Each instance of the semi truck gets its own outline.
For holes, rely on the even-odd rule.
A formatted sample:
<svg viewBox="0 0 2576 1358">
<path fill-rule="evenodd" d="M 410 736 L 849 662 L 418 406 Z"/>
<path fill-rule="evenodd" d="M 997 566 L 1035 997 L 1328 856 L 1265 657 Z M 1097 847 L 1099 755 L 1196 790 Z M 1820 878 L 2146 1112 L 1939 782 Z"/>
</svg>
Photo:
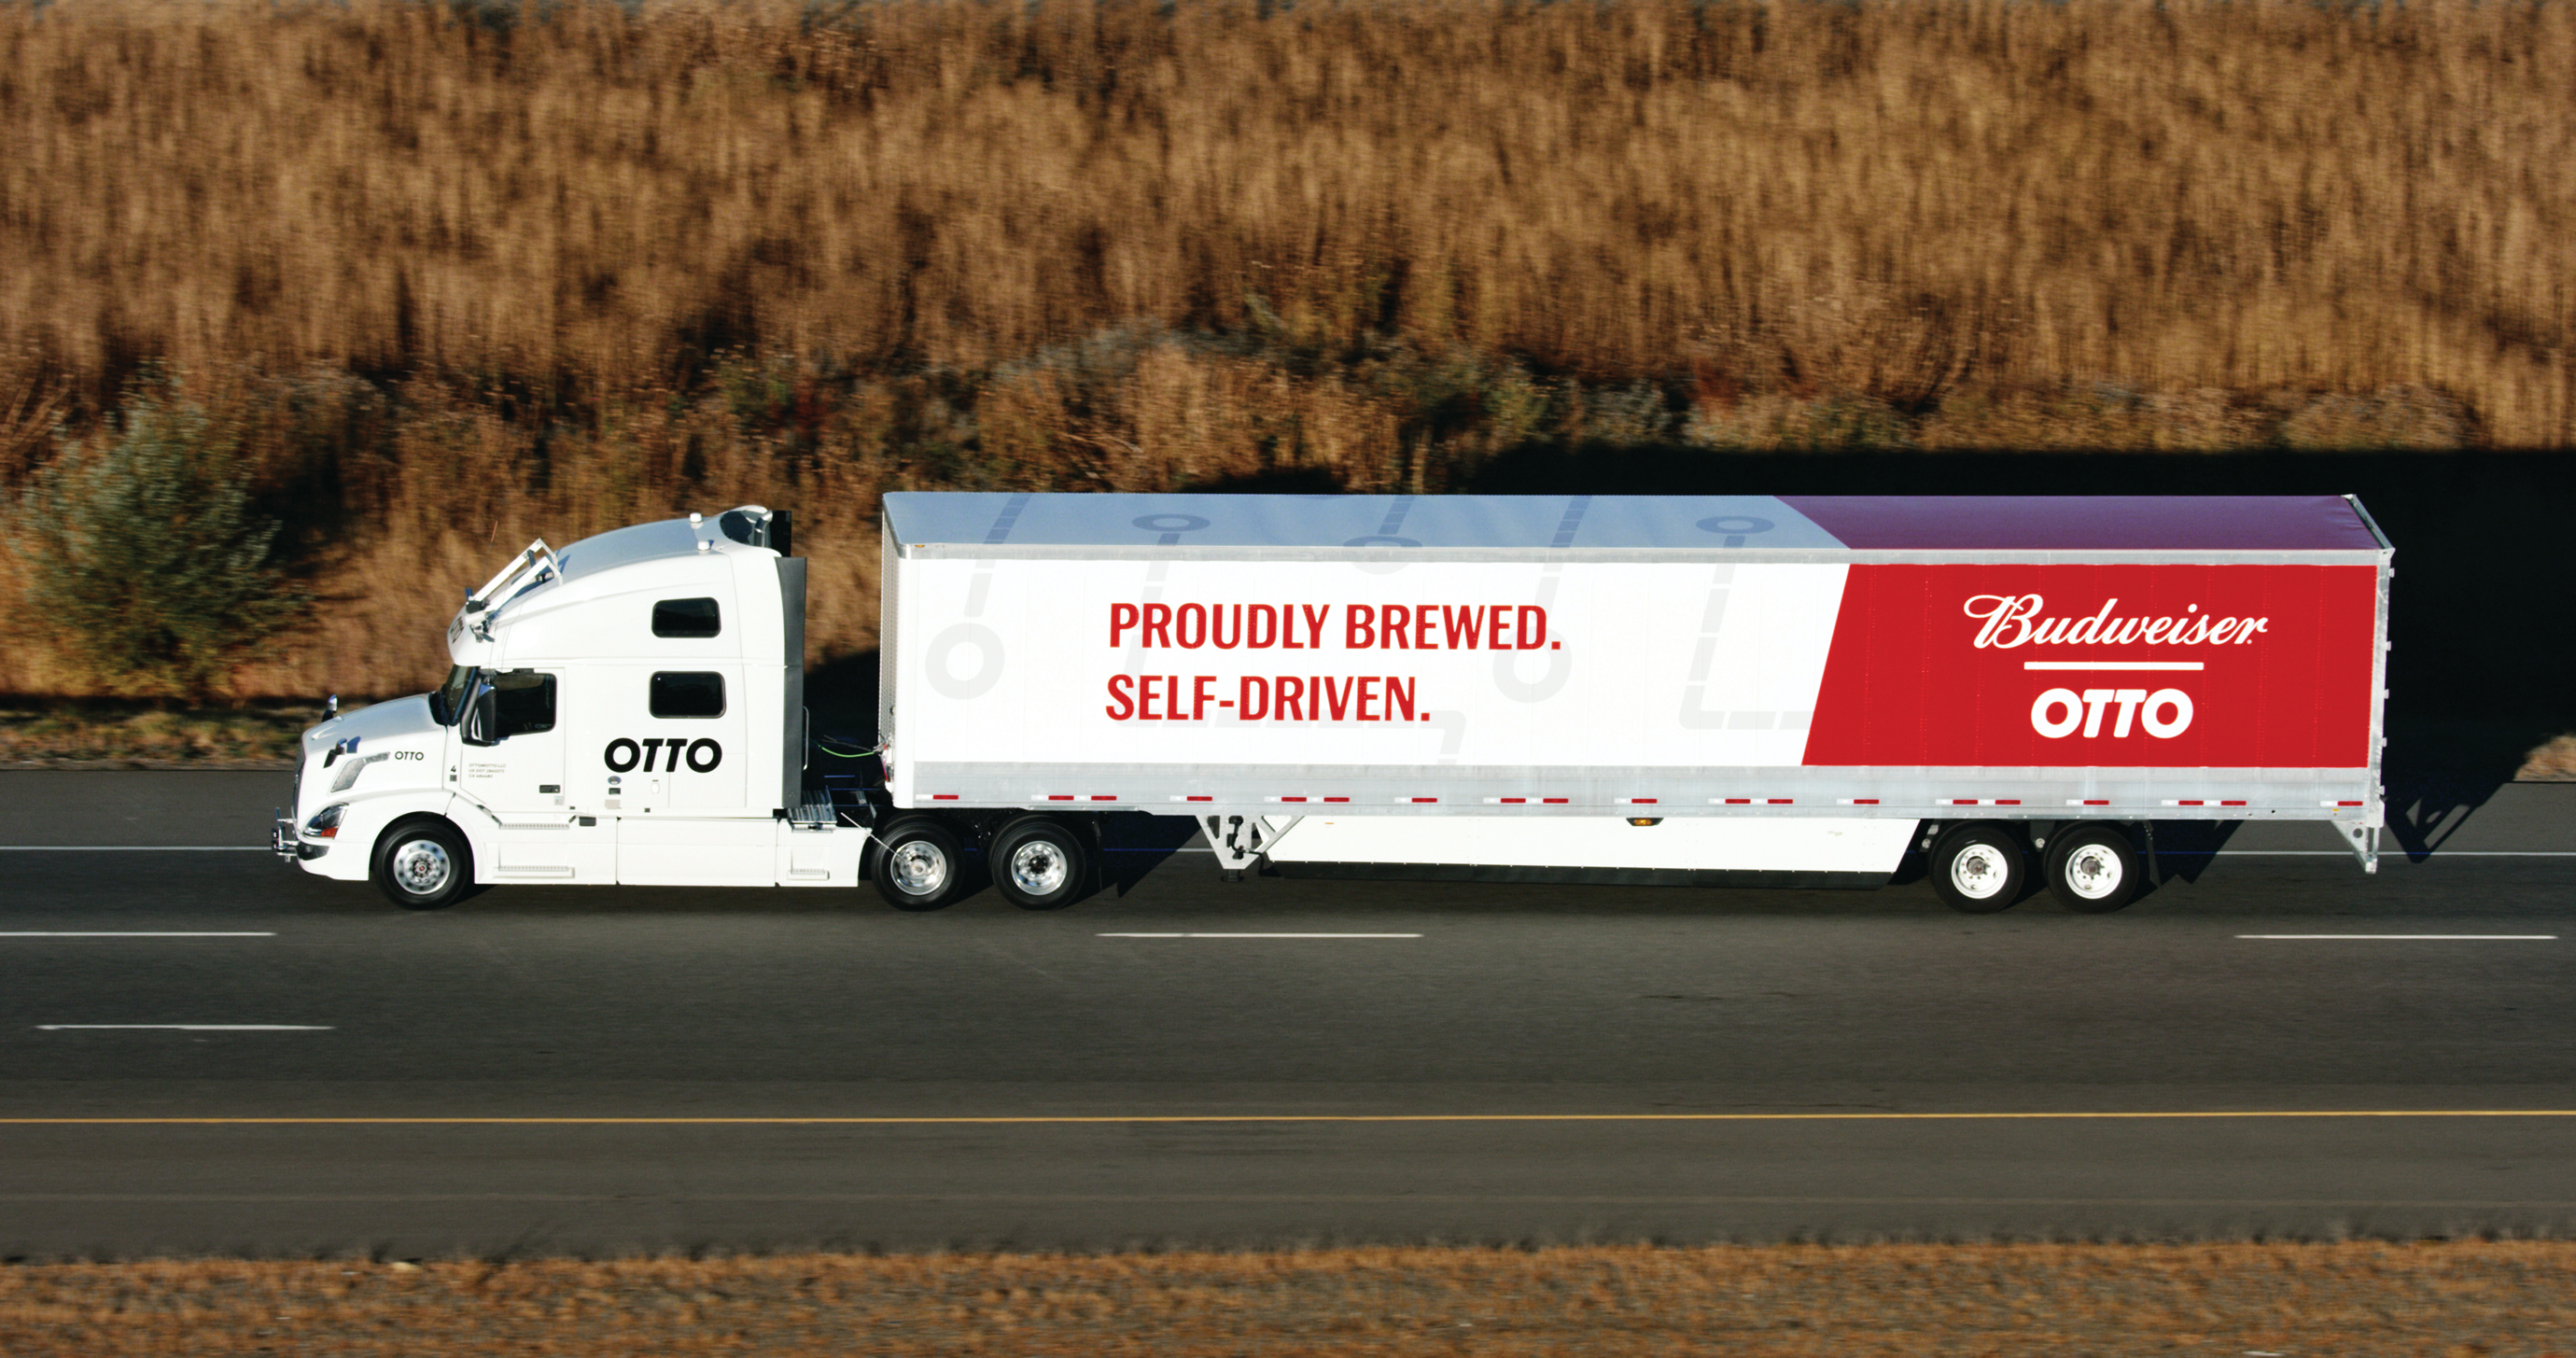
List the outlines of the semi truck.
<svg viewBox="0 0 2576 1358">
<path fill-rule="evenodd" d="M 877 738 L 840 748 L 816 736 L 804 699 L 804 574 L 787 514 L 754 506 L 619 529 L 556 550 L 535 542 L 468 598 L 446 627 L 452 669 L 438 691 L 336 715 L 304 733 L 293 811 L 277 819 L 273 846 L 310 873 L 375 884 L 400 905 L 430 909 L 499 882 L 836 887 L 868 882 L 897 909 L 933 910 L 987 884 L 1024 909 L 1069 905 L 1099 884 L 1106 825 L 1186 816 L 1223 873 L 1783 887 L 1884 885 L 1916 854 L 1935 894 L 1962 912 L 2006 909 L 2039 884 L 2076 911 L 2116 911 L 2146 885 L 2159 821 L 2316 820 L 2375 872 L 2392 547 L 2354 497 L 1299 496 L 892 492 L 883 499 Z"/>
</svg>

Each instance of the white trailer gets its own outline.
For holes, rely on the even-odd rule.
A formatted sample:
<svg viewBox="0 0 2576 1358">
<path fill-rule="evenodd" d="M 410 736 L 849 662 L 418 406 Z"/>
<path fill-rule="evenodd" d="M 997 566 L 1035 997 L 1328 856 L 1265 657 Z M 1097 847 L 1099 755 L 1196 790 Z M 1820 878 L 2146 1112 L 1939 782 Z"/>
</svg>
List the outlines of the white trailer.
<svg viewBox="0 0 2576 1358">
<path fill-rule="evenodd" d="M 801 693 L 803 563 L 789 555 L 785 517 L 754 508 L 621 530 L 551 553 L 539 542 L 469 599 L 448 630 L 455 671 L 439 693 L 365 709 L 308 731 L 296 807 L 275 832 L 280 852 L 327 876 L 373 879 L 399 902 L 428 907 L 499 881 L 838 886 L 867 877 L 898 908 L 936 909 L 986 881 L 1028 909 L 1070 904 L 1096 882 L 1106 812 L 1191 817 L 1227 872 L 1781 886 L 1879 885 L 1918 849 L 1942 898 L 1963 911 L 2008 907 L 2036 876 L 2075 909 L 2115 910 L 2140 888 L 2154 820 L 2306 819 L 2331 823 L 2367 869 L 2375 864 L 2389 548 L 2356 501 L 2335 497 L 2072 498 L 1195 496 L 895 493 L 885 497 L 878 762 L 864 797 L 835 806 L 816 775 Z"/>
</svg>

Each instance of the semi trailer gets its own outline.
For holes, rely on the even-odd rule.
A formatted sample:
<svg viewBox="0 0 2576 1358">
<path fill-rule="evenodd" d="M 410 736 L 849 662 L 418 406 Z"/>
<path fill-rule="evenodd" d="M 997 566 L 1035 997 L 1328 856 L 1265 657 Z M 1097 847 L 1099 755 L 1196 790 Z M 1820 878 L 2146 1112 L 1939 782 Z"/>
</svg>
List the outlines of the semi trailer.
<svg viewBox="0 0 2576 1358">
<path fill-rule="evenodd" d="M 2353 497 L 1332 496 L 890 493 L 883 499 L 877 732 L 871 749 L 836 749 L 815 737 L 802 695 L 804 574 L 784 515 L 756 507 L 629 527 L 554 550 L 535 542 L 466 601 L 447 627 L 452 670 L 439 691 L 338 715 L 305 733 L 294 808 L 273 831 L 278 852 L 322 876 L 373 881 L 399 904 L 429 908 L 501 882 L 873 887 L 898 909 L 935 909 L 986 883 L 1026 909 L 1065 906 L 1097 884 L 1106 826 L 1122 816 L 1188 817 L 1225 873 L 1762 886 L 1879 886 L 1916 852 L 1937 895 L 1964 912 L 2007 908 L 2037 882 L 2078 911 L 2117 910 L 2146 883 L 2157 821 L 2317 820 L 2375 871 L 2392 547 Z"/>
</svg>

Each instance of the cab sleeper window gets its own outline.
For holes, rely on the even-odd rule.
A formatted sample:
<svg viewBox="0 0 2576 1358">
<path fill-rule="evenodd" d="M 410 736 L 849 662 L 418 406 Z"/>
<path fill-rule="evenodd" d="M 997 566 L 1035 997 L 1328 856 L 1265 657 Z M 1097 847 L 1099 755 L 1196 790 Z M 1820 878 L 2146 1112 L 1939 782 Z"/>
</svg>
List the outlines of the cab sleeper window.
<svg viewBox="0 0 2576 1358">
<path fill-rule="evenodd" d="M 656 637 L 697 639 L 717 637 L 721 630 L 719 604 L 713 597 L 656 601 L 652 615 L 652 632 Z"/>
<path fill-rule="evenodd" d="M 656 672 L 650 678 L 648 703 L 651 716 L 658 718 L 712 718 L 722 716 L 725 710 L 723 675 L 716 673 L 681 672 Z"/>
</svg>

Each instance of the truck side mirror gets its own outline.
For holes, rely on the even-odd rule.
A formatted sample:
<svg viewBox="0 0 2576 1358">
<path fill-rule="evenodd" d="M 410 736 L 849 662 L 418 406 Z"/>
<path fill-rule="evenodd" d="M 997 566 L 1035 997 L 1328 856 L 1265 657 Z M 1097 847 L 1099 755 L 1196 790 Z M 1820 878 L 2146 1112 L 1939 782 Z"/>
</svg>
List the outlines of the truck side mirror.
<svg viewBox="0 0 2576 1358">
<path fill-rule="evenodd" d="M 488 747 L 497 745 L 502 737 L 497 735 L 497 693 L 490 685 L 480 685 L 469 700 L 461 725 L 460 738 L 468 746 Z"/>
</svg>

